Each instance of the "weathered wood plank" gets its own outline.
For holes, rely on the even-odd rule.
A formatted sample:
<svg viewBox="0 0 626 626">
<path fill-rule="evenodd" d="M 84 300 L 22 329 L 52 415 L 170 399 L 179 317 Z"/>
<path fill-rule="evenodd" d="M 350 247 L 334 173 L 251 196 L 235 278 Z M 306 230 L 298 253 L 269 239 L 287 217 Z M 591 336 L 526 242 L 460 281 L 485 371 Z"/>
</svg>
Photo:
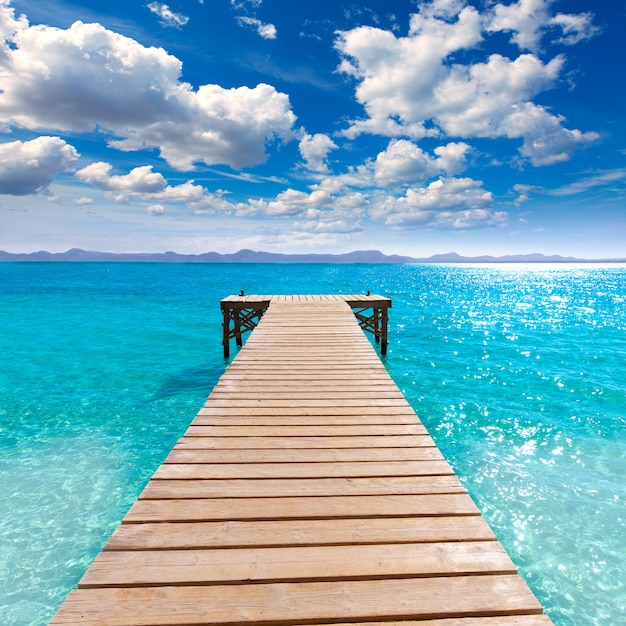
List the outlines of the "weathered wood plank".
<svg viewBox="0 0 626 626">
<path fill-rule="evenodd" d="M 324 352 L 324 349 L 331 345 L 343 345 L 349 347 L 355 354 L 369 356 L 369 341 L 359 335 L 359 330 L 349 326 L 336 324 L 328 328 L 319 327 L 311 330 L 310 323 L 304 322 L 300 325 L 287 328 L 283 325 L 279 327 L 266 326 L 255 335 L 253 341 L 255 348 L 265 351 L 275 345 L 281 351 L 292 345 L 296 350 L 307 345 L 320 352 Z"/>
<path fill-rule="evenodd" d="M 320 397 L 331 398 L 360 398 L 365 394 L 375 393 L 377 397 L 384 399 L 389 398 L 395 399 L 404 397 L 398 388 L 394 385 L 373 385 L 368 388 L 361 386 L 336 386 L 331 383 L 321 385 L 312 383 L 304 388 L 301 381 L 298 385 L 287 386 L 257 385 L 256 386 L 243 384 L 225 386 L 219 384 L 212 390 L 213 398 L 221 400 L 236 399 L 305 399 L 309 398 L 316 399 Z"/>
<path fill-rule="evenodd" d="M 309 354 L 301 358 L 294 354 L 290 354 L 283 359 L 274 350 L 268 350 L 267 354 L 258 354 L 245 356 L 243 352 L 237 357 L 238 361 L 238 365 L 244 365 L 251 368 L 261 368 L 266 367 L 270 368 L 277 367 L 280 359 L 280 366 L 293 369 L 301 367 L 306 368 L 315 368 L 319 371 L 327 371 L 332 372 L 335 364 L 339 367 L 347 368 L 351 367 L 360 369 L 361 365 L 365 368 L 369 365 L 376 368 L 375 356 L 368 360 L 364 358 L 359 359 L 348 356 L 344 358 L 333 359 L 326 354 L 314 355 Z M 327 352 L 337 349 L 342 349 L 335 346 Z M 349 350 L 348 346 L 344 350 Z"/>
<path fill-rule="evenodd" d="M 254 346 L 255 350 L 264 353 L 271 353 L 273 348 L 286 355 L 290 347 L 299 352 L 310 349 L 327 357 L 333 356 L 328 351 L 329 346 L 343 346 L 351 350 L 351 355 L 340 355 L 344 358 L 354 355 L 375 363 L 371 350 L 371 345 L 367 339 L 356 334 L 362 332 L 356 329 L 352 331 L 335 327 L 332 331 L 322 329 L 310 332 L 310 323 L 297 327 L 293 327 L 290 332 L 285 332 L 284 328 L 265 327 L 257 336 L 248 340 L 249 346 Z M 246 353 L 242 351 L 237 355 L 236 359 L 255 356 L 249 351 Z"/>
<path fill-rule="evenodd" d="M 221 386 L 228 384 L 239 385 L 243 384 L 260 385 L 271 387 L 283 385 L 292 387 L 305 380 L 320 386 L 330 384 L 340 387 L 345 386 L 364 386 L 365 382 L 361 373 L 354 370 L 354 366 L 346 365 L 337 370 L 337 376 L 333 378 L 333 373 L 330 368 L 322 369 L 316 368 L 314 363 L 304 368 L 295 370 L 283 367 L 280 363 L 267 363 L 265 367 L 257 368 L 248 368 L 233 361 L 226 373 L 221 376 L 217 384 Z M 390 380 L 386 371 L 370 366 L 367 371 L 372 380 L 372 386 L 389 385 Z"/>
<path fill-rule="evenodd" d="M 326 478 L 402 476 L 425 476 L 450 475 L 454 473 L 447 461 L 428 461 L 403 461 L 381 462 L 311 463 L 209 464 L 200 463 L 192 464 L 164 464 L 157 469 L 152 478 L 173 480 L 178 479 L 224 479 L 253 478 L 257 479 L 274 478 Z"/>
<path fill-rule="evenodd" d="M 110 626 L 127 626 L 131 624 L 147 626 L 178 626 L 204 624 L 263 623 L 279 623 L 284 624 L 314 621 L 427 619 L 436 616 L 443 617 L 504 614 L 541 613 L 541 607 L 520 577 L 511 575 L 475 576 L 349 581 L 239 585 L 152 587 L 121 589 L 83 589 L 72 592 L 51 624 L 106 624 Z M 443 610 L 441 598 L 446 598 Z"/>
<path fill-rule="evenodd" d="M 317 406 L 307 407 L 300 406 L 282 407 L 267 407 L 263 405 L 254 407 L 216 407 L 208 403 L 199 410 L 198 416 L 225 415 L 237 415 L 241 416 L 250 415 L 305 416 L 360 415 L 409 415 L 414 417 L 415 413 L 407 406 L 377 407 L 375 411 L 368 411 L 367 407 L 357 406 L 338 407 L 334 406 L 321 407 Z"/>
<path fill-rule="evenodd" d="M 410 620 L 404 620 L 400 622 L 354 622 L 339 624 L 333 623 L 333 626 L 551 626 L 552 622 L 547 615 L 500 615 L 497 617 L 457 617 L 450 619 L 429 619 L 416 621 Z M 322 624 L 315 624 L 307 622 L 306 626 L 323 626 Z M 305 626 L 304 624 L 294 624 L 291 626 Z"/>
<path fill-rule="evenodd" d="M 451 516 L 447 517 L 351 518 L 256 521 L 196 522 L 122 524 L 115 531 L 106 545 L 104 550 L 149 550 L 215 548 L 268 547 L 286 545 L 327 545 L 334 546 L 356 544 L 383 544 L 420 542 L 425 543 L 455 541 L 494 541 L 496 536 L 481 516 Z"/>
<path fill-rule="evenodd" d="M 285 405 L 290 406 L 294 404 L 314 406 L 321 402 L 323 406 L 333 405 L 342 406 L 362 406 L 364 393 L 341 389 L 337 390 L 329 390 L 323 391 L 318 390 L 308 391 L 258 391 L 246 390 L 216 393 L 211 397 L 211 405 L 222 406 L 224 402 L 233 407 L 244 406 L 254 406 L 261 402 L 268 402 L 268 406 Z M 393 406 L 399 403 L 403 405 L 406 401 L 400 391 L 396 388 L 394 392 L 388 391 L 376 392 L 376 406 Z M 242 405 L 242 401 L 248 403 Z"/>
<path fill-rule="evenodd" d="M 318 339 L 322 342 L 326 342 L 328 337 L 337 336 L 339 342 L 344 343 L 354 339 L 353 345 L 358 348 L 370 342 L 362 333 L 358 327 L 353 324 L 353 316 L 349 313 L 342 310 L 340 315 L 336 311 L 332 315 L 322 316 L 316 316 L 312 318 L 285 318 L 283 313 L 283 319 L 268 319 L 259 327 L 259 332 L 254 338 L 255 342 L 263 342 L 274 336 L 278 341 L 290 338 L 299 342 L 310 342 L 314 339 Z M 306 333 L 297 333 L 297 330 L 307 329 Z"/>
<path fill-rule="evenodd" d="M 397 392 L 398 388 L 391 380 L 382 378 L 378 380 L 370 379 L 364 382 L 362 375 L 359 379 L 345 380 L 338 380 L 330 378 L 326 380 L 316 380 L 311 377 L 299 378 L 292 381 L 286 380 L 284 375 L 278 380 L 266 380 L 256 381 L 244 378 L 236 379 L 229 375 L 222 377 L 213 389 L 211 393 L 237 393 L 241 391 L 270 393 L 268 392 L 287 393 L 295 391 L 303 391 L 303 381 L 306 381 L 305 390 L 309 392 L 320 391 L 359 393 L 363 394 L 374 392 L 378 393 L 391 392 Z"/>
<path fill-rule="evenodd" d="M 249 339 L 248 346 L 255 350 L 242 351 L 234 358 L 236 362 L 258 359 L 259 355 L 268 356 L 270 361 L 301 358 L 305 362 L 317 359 L 327 363 L 334 359 L 340 364 L 358 363 L 360 361 L 376 366 L 378 356 L 372 350 L 371 346 L 367 340 L 361 343 L 350 341 L 333 340 L 332 336 L 327 336 L 322 340 L 305 342 L 301 341 L 291 340 L 287 337 L 278 337 L 274 335 L 272 339 L 268 336 L 267 340 Z M 342 347 L 350 353 L 333 354 L 333 349 L 338 346 Z M 272 358 L 275 355 L 279 355 L 279 359 Z M 302 332 L 306 332 L 304 326 Z"/>
<path fill-rule="evenodd" d="M 331 424 L 321 425 L 278 425 L 274 426 L 246 425 L 242 426 L 236 425 L 204 425 L 192 424 L 185 433 L 184 437 L 309 437 L 322 436 L 343 437 L 424 435 L 428 433 L 422 424 L 397 425 L 335 425 Z"/>
<path fill-rule="evenodd" d="M 404 407 L 408 406 L 406 400 L 402 398 L 393 399 L 373 397 L 375 398 L 325 399 L 327 398 L 297 399 L 290 399 L 286 400 L 276 399 L 269 400 L 263 398 L 263 404 L 265 408 L 270 407 L 284 408 L 321 407 L 368 407 L 375 410 L 378 407 L 391 407 L 393 406 Z M 211 398 L 210 402 L 206 403 L 214 407 L 242 408 L 259 406 L 261 400 L 254 400 L 238 399 L 224 400 L 217 398 Z"/>
<path fill-rule="evenodd" d="M 307 449 L 322 448 L 351 448 L 384 447 L 393 448 L 416 447 L 431 447 L 435 444 L 429 435 L 397 435 L 393 436 L 343 437 L 326 436 L 290 437 L 184 437 L 175 444 L 177 449 L 193 448 L 238 449 L 273 448 L 303 448 Z"/>
<path fill-rule="evenodd" d="M 224 414 L 215 416 L 198 416 L 192 421 L 191 426 L 321 426 L 330 426 L 381 425 L 422 424 L 414 415 L 365 415 L 361 414 L 349 415 L 330 415 L 288 416 L 282 415 L 244 416 L 236 416 Z"/>
<path fill-rule="evenodd" d="M 339 553 L 335 546 L 324 546 L 152 551 L 107 551 L 100 553 L 79 583 L 79 588 L 106 587 L 129 587 L 167 585 L 185 585 L 256 582 L 287 582 L 349 580 L 379 580 L 384 578 L 469 575 L 474 574 L 515 574 L 515 567 L 498 541 L 466 542 L 344 545 Z"/>
<path fill-rule="evenodd" d="M 465 489 L 455 475 L 433 476 L 347 478 L 251 479 L 189 480 L 151 480 L 140 495 L 140 499 L 194 499 L 215 498 L 227 494 L 231 498 L 247 498 L 251 497 L 266 498 L 301 496 L 346 496 L 395 494 L 400 495 L 443 494 L 465 493 Z"/>
<path fill-rule="evenodd" d="M 225 493 L 223 497 L 202 499 L 137 500 L 124 518 L 123 523 L 193 521 L 299 519 L 354 518 L 416 517 L 480 515 L 476 505 L 467 493 L 440 494 L 361 496 L 324 497 L 300 496 L 264 498 L 231 498 Z"/>
<path fill-rule="evenodd" d="M 245 377 L 247 371 L 253 379 L 262 379 L 266 377 L 284 376 L 286 380 L 311 377 L 322 380 L 332 378 L 334 371 L 337 375 L 337 380 L 359 376 L 363 379 L 363 371 L 368 376 L 373 375 L 380 379 L 388 375 L 382 364 L 374 362 L 360 365 L 356 371 L 354 363 L 339 364 L 334 368 L 327 366 L 323 368 L 317 368 L 314 363 L 304 364 L 295 370 L 282 366 L 280 362 L 270 362 L 258 367 L 250 367 L 244 363 L 239 361 L 240 356 L 237 356 L 228 367 L 226 375 L 236 377 Z M 248 342 L 247 347 L 251 348 Z"/>
<path fill-rule="evenodd" d="M 164 463 L 255 463 L 308 463 L 387 462 L 438 460 L 443 460 L 443 456 L 437 447 L 431 447 L 391 448 L 353 448 L 287 449 L 198 449 L 190 448 L 186 449 L 174 448 Z"/>
</svg>

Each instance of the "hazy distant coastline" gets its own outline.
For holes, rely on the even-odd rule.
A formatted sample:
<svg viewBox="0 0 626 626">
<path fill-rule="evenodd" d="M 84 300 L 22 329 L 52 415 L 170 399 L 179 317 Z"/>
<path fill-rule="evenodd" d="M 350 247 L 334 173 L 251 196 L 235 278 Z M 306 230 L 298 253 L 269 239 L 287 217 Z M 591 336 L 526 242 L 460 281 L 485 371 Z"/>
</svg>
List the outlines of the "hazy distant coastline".
<svg viewBox="0 0 626 626">
<path fill-rule="evenodd" d="M 386 255 L 377 250 L 356 251 L 340 254 L 283 254 L 244 249 L 235 253 L 223 254 L 215 252 L 209 252 L 201 254 L 180 254 L 170 251 L 162 253 L 118 253 L 89 251 L 76 248 L 60 253 L 52 253 L 45 251 L 29 253 L 11 253 L 0 251 L 0 262 L 158 262 L 181 263 L 371 263 L 403 264 L 410 263 L 600 263 L 626 263 L 626 258 L 586 259 L 556 255 L 544 255 L 540 253 L 507 255 L 496 257 L 487 255 L 468 257 L 453 252 L 420 258 L 400 255 Z"/>
</svg>

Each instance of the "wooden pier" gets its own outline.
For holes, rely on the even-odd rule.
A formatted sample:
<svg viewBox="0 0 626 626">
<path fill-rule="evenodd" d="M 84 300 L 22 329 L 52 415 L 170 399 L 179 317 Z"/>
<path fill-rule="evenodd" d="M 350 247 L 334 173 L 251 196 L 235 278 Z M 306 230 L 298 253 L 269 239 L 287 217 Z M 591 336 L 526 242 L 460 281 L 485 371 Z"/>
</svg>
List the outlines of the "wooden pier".
<svg viewBox="0 0 626 626">
<path fill-rule="evenodd" d="M 352 300 L 330 296 L 259 299 L 268 304 L 254 323 L 255 329 L 219 381 L 192 424 L 152 479 L 50 624 L 163 625 L 178 626 L 255 624 L 259 625 L 374 624 L 428 626 L 545 626 L 552 624 L 446 461 L 385 369 L 354 314 Z M 241 305 L 238 296 L 222 301 L 222 311 Z M 363 296 L 371 302 L 391 303 L 380 296 Z M 382 314 L 376 314 L 376 326 L 381 333 Z"/>
</svg>

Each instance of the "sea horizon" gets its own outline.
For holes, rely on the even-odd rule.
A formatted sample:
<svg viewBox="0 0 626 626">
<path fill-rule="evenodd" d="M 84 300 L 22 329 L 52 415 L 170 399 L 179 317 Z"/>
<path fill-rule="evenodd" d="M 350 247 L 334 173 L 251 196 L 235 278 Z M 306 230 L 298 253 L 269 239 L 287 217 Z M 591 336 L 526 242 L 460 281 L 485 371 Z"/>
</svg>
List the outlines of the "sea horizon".
<svg viewBox="0 0 626 626">
<path fill-rule="evenodd" d="M 626 258 L 588 258 L 536 252 L 528 253 L 511 253 L 503 255 L 482 254 L 478 255 L 462 255 L 455 252 L 439 253 L 428 256 L 417 257 L 393 253 L 387 254 L 375 249 L 359 250 L 337 253 L 324 252 L 310 253 L 293 253 L 271 252 L 259 250 L 241 249 L 233 253 L 223 253 L 212 251 L 200 253 L 180 253 L 172 251 L 158 252 L 110 252 L 72 248 L 62 252 L 51 252 L 44 250 L 28 252 L 7 252 L 0 249 L 0 262 L 145 262 L 182 263 L 280 263 L 288 264 L 309 263 L 422 264 L 493 264 L 514 263 L 533 264 L 544 263 L 567 264 L 617 264 L 626 263 Z"/>
</svg>

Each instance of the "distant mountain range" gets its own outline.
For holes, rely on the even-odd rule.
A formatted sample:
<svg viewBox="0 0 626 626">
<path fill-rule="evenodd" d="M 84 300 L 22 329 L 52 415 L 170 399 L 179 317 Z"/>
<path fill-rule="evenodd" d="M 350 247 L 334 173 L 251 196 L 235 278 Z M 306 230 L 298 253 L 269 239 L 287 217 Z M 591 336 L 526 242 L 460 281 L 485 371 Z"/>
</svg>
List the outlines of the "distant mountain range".
<svg viewBox="0 0 626 626">
<path fill-rule="evenodd" d="M 61 253 L 52 253 L 45 251 L 29 253 L 11 253 L 0 251 L 0 262 L 137 262 L 208 263 L 383 263 L 389 264 L 416 263 L 547 263 L 626 262 L 626 258 L 616 259 L 584 259 L 554 255 L 547 256 L 539 253 L 524 255 L 519 254 L 496 257 L 487 255 L 471 257 L 462 256 L 456 253 L 439 254 L 424 258 L 396 255 L 386 255 L 376 250 L 355 251 L 341 254 L 283 254 L 244 249 L 235 253 L 225 254 L 210 252 L 199 254 L 180 254 L 170 251 L 162 253 L 117 253 L 90 251 L 75 248 Z"/>
</svg>

